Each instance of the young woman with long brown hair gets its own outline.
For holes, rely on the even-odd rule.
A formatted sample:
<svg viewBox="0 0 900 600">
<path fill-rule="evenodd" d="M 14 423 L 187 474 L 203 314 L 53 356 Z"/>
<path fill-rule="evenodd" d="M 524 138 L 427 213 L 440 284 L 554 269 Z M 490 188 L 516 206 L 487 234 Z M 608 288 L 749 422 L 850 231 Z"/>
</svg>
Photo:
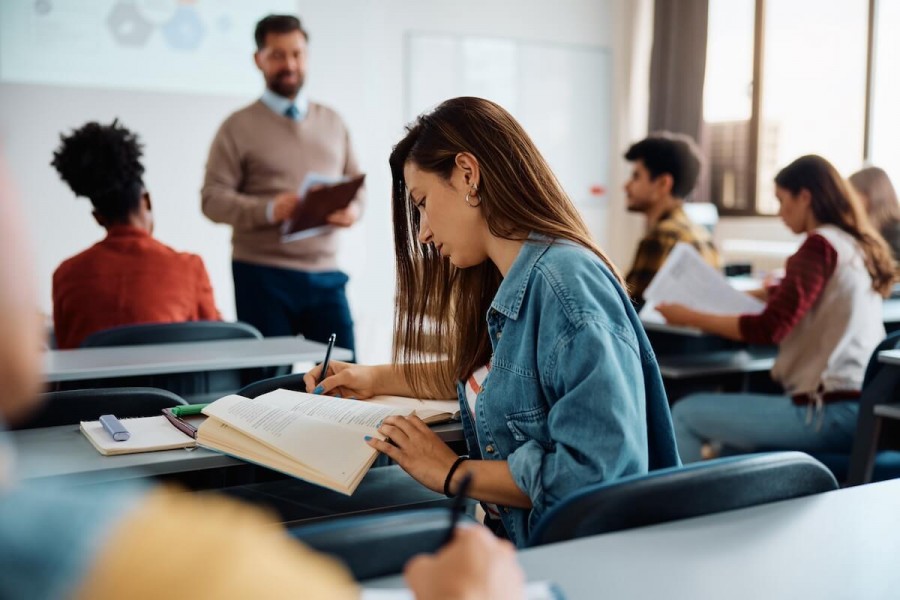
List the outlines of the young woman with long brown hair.
<svg viewBox="0 0 900 600">
<path fill-rule="evenodd" d="M 891 248 L 895 261 L 900 261 L 900 203 L 893 185 L 887 173 L 879 167 L 867 167 L 851 175 L 848 180 L 858 194 L 873 226 L 882 236 Z"/>
<path fill-rule="evenodd" d="M 669 410 L 655 358 L 617 272 L 592 239 L 584 223 L 528 135 L 509 113 L 493 102 L 477 98 L 455 98 L 417 119 L 391 153 L 393 215 L 398 284 L 394 354 L 395 364 L 366 367 L 335 362 L 317 390 L 318 367 L 306 375 L 308 390 L 363 398 L 382 393 L 431 398 L 458 397 L 470 456 L 462 460 L 417 418 L 387 418 L 380 430 L 394 442 L 368 441 L 430 489 L 453 494 L 466 473 L 472 473 L 471 496 L 485 503 L 495 529 L 522 546 L 535 522 L 552 504 L 585 485 L 677 463 Z"/>
<path fill-rule="evenodd" d="M 888 246 L 871 224 L 859 200 L 833 166 L 822 157 L 811 155 L 799 158 L 782 170 L 775 178 L 780 217 L 793 232 L 808 234 L 800 249 L 787 260 L 783 282 L 762 292 L 767 305 L 760 315 L 718 315 L 703 313 L 675 304 L 657 307 L 669 323 L 696 327 L 721 336 L 757 344 L 778 344 L 779 352 L 771 376 L 783 386 L 786 395 L 750 394 L 694 394 L 677 402 L 672 410 L 680 456 L 686 462 L 699 460 L 704 442 L 719 442 L 729 450 L 748 451 L 771 448 L 790 448 L 809 451 L 849 451 L 855 429 L 859 395 L 868 358 L 885 334 L 882 318 L 882 298 L 889 294 L 894 277 L 894 266 Z"/>
</svg>

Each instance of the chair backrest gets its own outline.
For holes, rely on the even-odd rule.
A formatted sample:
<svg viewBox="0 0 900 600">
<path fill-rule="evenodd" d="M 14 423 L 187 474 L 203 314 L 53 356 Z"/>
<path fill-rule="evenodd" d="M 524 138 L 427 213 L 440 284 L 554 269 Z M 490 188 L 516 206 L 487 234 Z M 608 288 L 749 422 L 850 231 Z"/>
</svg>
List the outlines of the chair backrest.
<svg viewBox="0 0 900 600">
<path fill-rule="evenodd" d="M 416 554 L 436 552 L 444 540 L 450 525 L 450 512 L 442 509 L 419 509 L 340 518 L 312 524 L 292 527 L 288 530 L 290 534 L 315 550 L 329 554 L 344 562 L 356 579 L 360 580 L 401 573 L 406 562 Z"/>
<path fill-rule="evenodd" d="M 264 379 L 248 384 L 237 392 L 238 395 L 248 398 L 254 398 L 277 389 L 284 389 L 296 391 L 306 391 L 306 387 L 303 379 L 305 373 L 298 373 L 288 375 Z"/>
<path fill-rule="evenodd" d="M 836 479 L 824 465 L 803 452 L 772 452 L 723 458 L 664 469 L 590 486 L 562 500 L 542 517 L 532 533 L 528 543 L 532 546 L 720 512 L 837 489 Z"/>
<path fill-rule="evenodd" d="M 17 425 L 14 429 L 27 429 L 75 424 L 84 421 L 97 420 L 102 414 L 114 414 L 120 418 L 127 418 L 160 415 L 163 408 L 187 404 L 184 399 L 171 392 L 161 389 L 142 387 L 124 387 L 74 390 L 45 393 L 39 408 L 28 421 Z"/>
<path fill-rule="evenodd" d="M 142 324 L 117 327 L 93 333 L 84 340 L 80 347 L 95 347 L 140 345 L 221 340 L 228 339 L 262 339 L 261 333 L 251 325 L 240 322 L 208 321 L 190 321 L 192 322 Z"/>
<path fill-rule="evenodd" d="M 117 327 L 92 334 L 83 341 L 82 347 L 101 347 L 211 341 L 233 339 L 262 339 L 261 333 L 253 326 L 240 322 L 203 321 L 146 324 Z M 237 390 L 248 381 L 259 378 L 261 369 L 233 369 L 128 377 L 79 382 L 80 387 L 92 386 L 113 387 L 140 386 L 166 389 L 186 398 L 196 398 L 192 401 L 208 401 Z"/>
<path fill-rule="evenodd" d="M 883 364 L 878 361 L 878 355 L 880 351 L 896 349 L 900 342 L 900 330 L 886 334 L 888 335 L 882 340 L 873 352 L 867 365 L 863 382 L 863 388 L 873 381 Z"/>
</svg>

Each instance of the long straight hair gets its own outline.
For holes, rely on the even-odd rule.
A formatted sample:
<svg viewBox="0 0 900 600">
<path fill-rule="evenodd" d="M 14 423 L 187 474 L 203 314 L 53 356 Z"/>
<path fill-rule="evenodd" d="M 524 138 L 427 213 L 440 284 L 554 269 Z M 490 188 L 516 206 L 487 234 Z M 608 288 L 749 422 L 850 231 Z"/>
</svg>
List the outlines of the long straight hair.
<svg viewBox="0 0 900 600">
<path fill-rule="evenodd" d="M 857 172 L 849 177 L 849 182 L 856 191 L 868 200 L 866 208 L 869 218 L 876 230 L 883 233 L 892 228 L 900 221 L 900 206 L 897 195 L 889 177 L 883 169 L 876 167 L 868 167 Z"/>
<path fill-rule="evenodd" d="M 417 118 L 391 153 L 393 224 L 398 284 L 395 311 L 394 356 L 415 393 L 430 396 L 457 380 L 465 380 L 474 370 L 490 362 L 491 348 L 485 317 L 502 280 L 500 270 L 489 260 L 465 269 L 457 268 L 441 257 L 430 244 L 421 244 L 417 239 L 420 223 L 418 211 L 411 205 L 403 169 L 409 162 L 449 183 L 458 154 L 468 152 L 478 161 L 481 174 L 478 191 L 479 207 L 491 234 L 503 239 L 526 240 L 531 232 L 574 242 L 594 252 L 621 282 L 619 273 L 592 238 L 590 232 L 546 162 L 521 125 L 503 108 L 487 99 L 462 97 L 445 101 L 435 109 Z M 436 365 L 439 382 L 423 375 L 423 371 L 410 366 L 444 357 Z"/>
<path fill-rule="evenodd" d="M 820 156 L 807 155 L 797 159 L 779 172 L 775 179 L 776 185 L 795 194 L 806 188 L 811 196 L 811 209 L 818 223 L 834 225 L 853 237 L 862 250 L 866 267 L 871 277 L 873 289 L 887 298 L 895 278 L 895 267 L 888 245 L 870 221 L 857 195 L 829 162 Z"/>
</svg>

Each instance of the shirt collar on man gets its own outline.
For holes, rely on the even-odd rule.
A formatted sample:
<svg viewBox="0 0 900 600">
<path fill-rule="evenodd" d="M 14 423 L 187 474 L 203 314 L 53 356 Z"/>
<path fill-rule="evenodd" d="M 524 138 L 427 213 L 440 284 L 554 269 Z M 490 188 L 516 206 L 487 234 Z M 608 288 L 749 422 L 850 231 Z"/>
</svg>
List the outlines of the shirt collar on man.
<svg viewBox="0 0 900 600">
<path fill-rule="evenodd" d="M 297 121 L 301 121 L 305 119 L 308 113 L 309 107 L 309 103 L 308 99 L 301 89 L 294 101 L 282 96 L 267 88 L 266 88 L 260 100 L 270 109 L 278 115 L 284 116 L 291 105 L 296 106 L 298 114 Z"/>
</svg>

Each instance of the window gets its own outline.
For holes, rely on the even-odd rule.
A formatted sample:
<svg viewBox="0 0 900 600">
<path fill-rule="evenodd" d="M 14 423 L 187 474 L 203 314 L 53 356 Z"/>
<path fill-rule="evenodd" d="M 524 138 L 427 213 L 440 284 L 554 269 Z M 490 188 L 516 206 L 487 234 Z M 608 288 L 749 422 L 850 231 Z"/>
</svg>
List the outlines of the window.
<svg viewBox="0 0 900 600">
<path fill-rule="evenodd" d="M 705 145 L 710 161 L 711 199 L 724 214 L 776 214 L 773 179 L 778 170 L 801 155 L 813 153 L 824 155 L 846 176 L 860 168 L 868 156 L 900 157 L 900 117 L 895 109 L 900 93 L 895 77 L 886 76 L 872 96 L 873 113 L 884 126 L 870 140 L 871 153 L 867 151 L 867 68 L 870 10 L 882 7 L 886 13 L 873 20 L 885 30 L 900 23 L 900 2 L 865 0 L 710 0 L 706 80 L 704 92 Z M 885 35 L 876 53 L 885 71 L 900 58 L 900 45 Z"/>
<path fill-rule="evenodd" d="M 875 21 L 870 123 L 868 140 L 869 144 L 867 157 L 869 162 L 886 170 L 891 177 L 896 187 L 900 187 L 900 125 L 900 79 L 897 75 L 896 65 L 900 64 L 900 39 L 896 36 L 900 23 L 900 2 L 894 0 L 878 2 L 875 15 Z"/>
</svg>

